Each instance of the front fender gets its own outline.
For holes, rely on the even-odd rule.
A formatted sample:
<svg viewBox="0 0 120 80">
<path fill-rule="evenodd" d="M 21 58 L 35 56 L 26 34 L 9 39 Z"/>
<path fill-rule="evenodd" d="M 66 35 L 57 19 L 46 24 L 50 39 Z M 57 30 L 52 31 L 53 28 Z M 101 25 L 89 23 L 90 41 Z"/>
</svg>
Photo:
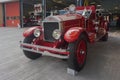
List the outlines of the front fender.
<svg viewBox="0 0 120 80">
<path fill-rule="evenodd" d="M 23 32 L 23 36 L 26 37 L 31 36 L 29 35 L 33 34 L 34 30 L 36 29 L 40 29 L 40 26 L 35 26 L 37 27 L 32 27 L 28 29 Z"/>
<path fill-rule="evenodd" d="M 80 27 L 75 27 L 71 28 L 65 33 L 64 38 L 67 42 L 73 42 L 78 39 L 79 35 L 83 32 L 84 32 L 84 29 Z"/>
</svg>

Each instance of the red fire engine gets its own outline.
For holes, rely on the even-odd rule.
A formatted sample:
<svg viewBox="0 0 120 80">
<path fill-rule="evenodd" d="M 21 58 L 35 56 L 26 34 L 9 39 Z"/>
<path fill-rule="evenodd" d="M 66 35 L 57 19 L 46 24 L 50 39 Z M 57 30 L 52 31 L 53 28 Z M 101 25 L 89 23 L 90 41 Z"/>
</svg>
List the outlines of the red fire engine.
<svg viewBox="0 0 120 80">
<path fill-rule="evenodd" d="M 62 15 L 53 15 L 46 17 L 43 21 L 41 26 L 38 26 L 30 28 L 23 33 L 24 39 L 24 41 L 20 43 L 22 49 L 26 57 L 31 59 L 33 60 L 38 58 L 44 55 L 55 57 L 63 59 L 68 59 L 68 65 L 69 69 L 72 69 L 79 72 L 84 66 L 86 61 L 87 51 L 87 43 L 93 43 L 97 41 L 107 41 L 108 37 L 108 32 L 107 23 L 108 23 L 104 18 L 102 11 L 104 10 L 100 9 L 96 9 L 96 7 L 92 5 L 93 6 L 77 7 L 73 6 L 75 5 L 71 5 L 68 12 Z"/>
</svg>

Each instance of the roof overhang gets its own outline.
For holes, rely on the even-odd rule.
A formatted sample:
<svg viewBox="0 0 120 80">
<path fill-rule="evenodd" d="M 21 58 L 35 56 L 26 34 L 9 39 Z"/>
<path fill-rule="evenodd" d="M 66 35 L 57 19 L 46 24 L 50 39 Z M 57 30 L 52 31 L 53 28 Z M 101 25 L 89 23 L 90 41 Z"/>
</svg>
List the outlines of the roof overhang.
<svg viewBox="0 0 120 80">
<path fill-rule="evenodd" d="M 18 1 L 20 0 L 0 0 L 0 3 L 4 3 L 9 2 Z"/>
</svg>

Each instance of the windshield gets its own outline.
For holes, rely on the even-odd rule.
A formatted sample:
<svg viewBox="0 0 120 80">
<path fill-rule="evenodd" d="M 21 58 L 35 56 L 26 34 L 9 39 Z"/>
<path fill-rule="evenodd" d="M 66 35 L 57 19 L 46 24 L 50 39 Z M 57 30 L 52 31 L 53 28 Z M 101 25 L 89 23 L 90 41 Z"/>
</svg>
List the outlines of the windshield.
<svg viewBox="0 0 120 80">
<path fill-rule="evenodd" d="M 59 10 L 59 14 L 62 15 L 68 13 L 68 11 L 64 10 Z"/>
<path fill-rule="evenodd" d="M 61 10 L 59 10 L 59 13 L 60 15 L 69 13 L 69 11 Z M 82 15 L 83 14 L 83 10 L 77 10 L 76 12 L 77 14 L 81 14 Z"/>
<path fill-rule="evenodd" d="M 89 16 L 88 17 L 90 16 L 92 11 L 90 10 L 85 10 L 87 9 L 83 10 L 76 10 L 75 13 L 85 16 Z M 59 10 L 59 13 L 60 15 L 69 13 L 69 11 L 63 10 Z"/>
</svg>

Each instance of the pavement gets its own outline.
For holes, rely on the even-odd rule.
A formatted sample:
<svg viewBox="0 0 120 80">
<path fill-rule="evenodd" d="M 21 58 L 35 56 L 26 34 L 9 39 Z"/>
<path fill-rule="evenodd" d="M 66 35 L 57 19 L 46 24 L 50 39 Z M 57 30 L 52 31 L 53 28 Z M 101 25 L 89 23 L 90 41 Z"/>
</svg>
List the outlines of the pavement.
<svg viewBox="0 0 120 80">
<path fill-rule="evenodd" d="M 51 57 L 48 57 L 44 56 L 36 60 L 31 60 L 25 57 L 22 51 L 19 46 L 19 41 L 23 39 L 22 34 L 25 29 L 28 29 L 26 28 L 19 29 L 17 28 L 0 28 L 0 80 L 120 80 L 120 31 L 115 31 L 109 32 L 109 40 L 106 42 L 98 42 L 94 44 L 90 44 L 88 47 L 87 63 L 86 64 L 83 70 L 79 72 L 76 76 L 73 76 L 69 74 L 67 74 L 67 61 L 63 61 L 63 60 Z"/>
</svg>

